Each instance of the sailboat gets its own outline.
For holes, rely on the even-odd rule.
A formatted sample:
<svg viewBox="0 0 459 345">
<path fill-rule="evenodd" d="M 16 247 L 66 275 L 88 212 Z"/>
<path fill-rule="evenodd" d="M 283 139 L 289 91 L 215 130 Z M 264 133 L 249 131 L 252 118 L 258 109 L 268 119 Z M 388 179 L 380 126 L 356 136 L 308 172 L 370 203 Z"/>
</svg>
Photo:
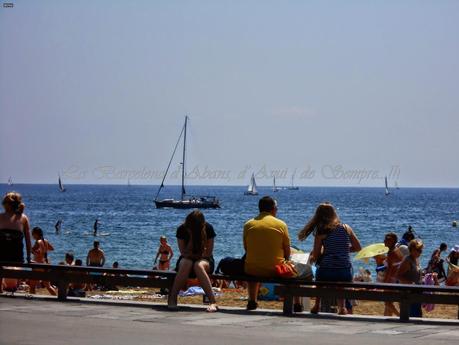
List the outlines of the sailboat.
<svg viewBox="0 0 459 345">
<path fill-rule="evenodd" d="M 396 182 L 395 180 L 394 185 L 397 191 L 398 190 L 400 189 L 397 180 Z"/>
<path fill-rule="evenodd" d="M 170 160 L 160 186 L 157 193 L 154 201 L 157 208 L 174 208 L 178 209 L 201 208 L 220 208 L 219 200 L 214 196 L 187 196 L 185 188 L 185 176 L 186 142 L 187 130 L 188 116 L 185 116 L 185 121 L 174 149 Z M 158 197 L 164 185 L 164 183 L 173 159 L 182 137 L 183 137 L 183 149 L 181 165 L 181 196 L 179 200 L 175 199 L 165 199 L 159 200 Z"/>
<path fill-rule="evenodd" d="M 385 176 L 385 194 L 386 196 L 390 194 L 389 188 L 388 187 L 388 183 L 387 176 Z"/>
<path fill-rule="evenodd" d="M 279 187 L 278 189 L 276 185 L 276 180 L 274 175 L 273 180 L 273 192 L 277 192 L 279 191 Z"/>
<path fill-rule="evenodd" d="M 294 175 L 292 174 L 291 182 L 291 186 L 287 187 L 288 190 L 299 190 L 299 187 L 298 186 L 294 186 Z"/>
<path fill-rule="evenodd" d="M 131 185 L 129 177 L 127 181 L 127 186 L 130 187 Z"/>
<path fill-rule="evenodd" d="M 8 180 L 8 185 L 11 186 L 13 185 L 12 177 L 10 176 Z"/>
<path fill-rule="evenodd" d="M 255 177 L 253 172 L 250 181 L 250 183 L 247 190 L 244 194 L 245 195 L 258 195 L 258 190 L 257 192 Z"/>
<path fill-rule="evenodd" d="M 60 175 L 58 175 L 58 184 L 60 192 L 64 192 L 67 190 L 64 187 L 64 186 L 61 179 Z"/>
</svg>

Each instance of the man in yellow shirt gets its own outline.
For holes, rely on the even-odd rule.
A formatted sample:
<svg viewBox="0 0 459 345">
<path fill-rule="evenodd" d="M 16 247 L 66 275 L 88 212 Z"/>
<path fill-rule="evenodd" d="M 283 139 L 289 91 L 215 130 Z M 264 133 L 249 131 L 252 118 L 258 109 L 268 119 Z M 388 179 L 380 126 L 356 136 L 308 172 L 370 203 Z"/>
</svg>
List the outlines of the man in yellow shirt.
<svg viewBox="0 0 459 345">
<path fill-rule="evenodd" d="M 263 277 L 275 277 L 275 266 L 290 258 L 290 241 L 287 224 L 276 217 L 277 211 L 277 202 L 269 196 L 265 196 L 259 200 L 259 208 L 260 214 L 246 222 L 244 226 L 243 237 L 244 248 L 246 253 L 245 266 L 245 274 Z M 248 282 L 248 288 L 249 300 L 247 306 L 247 310 L 253 310 L 257 308 L 257 297 L 260 283 Z"/>
</svg>

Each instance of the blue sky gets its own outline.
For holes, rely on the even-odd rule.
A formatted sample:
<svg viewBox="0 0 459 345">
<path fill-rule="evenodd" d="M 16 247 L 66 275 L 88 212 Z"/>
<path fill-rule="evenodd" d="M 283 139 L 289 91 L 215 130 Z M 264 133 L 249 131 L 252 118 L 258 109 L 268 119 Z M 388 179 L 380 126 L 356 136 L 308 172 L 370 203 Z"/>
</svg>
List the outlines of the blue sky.
<svg viewBox="0 0 459 345">
<path fill-rule="evenodd" d="M 398 182 L 401 186 L 459 186 L 459 161 L 456 156 L 459 130 L 459 2 L 453 1 L 85 1 L 17 1 L 11 8 L 0 8 L 0 181 L 5 182 L 11 175 L 15 182 L 55 183 L 57 173 L 61 171 L 67 183 L 125 183 L 129 175 L 132 183 L 157 184 L 169 158 L 186 114 L 190 116 L 188 171 L 191 184 L 246 184 L 252 171 L 257 173 L 259 184 L 270 184 L 275 173 L 279 184 L 288 184 L 296 168 L 295 182 L 300 185 L 381 186 L 383 175 L 390 175 L 390 183 Z"/>
</svg>

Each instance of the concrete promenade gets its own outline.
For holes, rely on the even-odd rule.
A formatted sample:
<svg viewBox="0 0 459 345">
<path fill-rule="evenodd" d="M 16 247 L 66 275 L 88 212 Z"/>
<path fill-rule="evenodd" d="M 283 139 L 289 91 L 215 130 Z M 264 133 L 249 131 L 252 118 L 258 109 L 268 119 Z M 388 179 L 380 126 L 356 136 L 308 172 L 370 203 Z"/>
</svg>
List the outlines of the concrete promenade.
<svg viewBox="0 0 459 345">
<path fill-rule="evenodd" d="M 169 312 L 162 305 L 115 302 L 108 303 L 104 302 L 90 303 L 70 301 L 62 303 L 51 299 L 36 298 L 29 300 L 19 297 L 0 297 L 0 344 L 9 345 L 92 345 L 109 344 L 132 345 L 155 344 L 174 345 L 277 344 L 352 344 L 359 345 L 378 344 L 405 345 L 459 344 L 459 322 L 416 321 L 404 324 L 389 320 L 348 316 L 340 317 L 314 316 L 307 314 L 291 318 L 284 317 L 278 312 L 264 310 L 248 313 L 239 309 L 224 308 L 221 312 L 213 314 L 204 313 L 202 307 L 186 307 L 178 312 Z"/>
</svg>

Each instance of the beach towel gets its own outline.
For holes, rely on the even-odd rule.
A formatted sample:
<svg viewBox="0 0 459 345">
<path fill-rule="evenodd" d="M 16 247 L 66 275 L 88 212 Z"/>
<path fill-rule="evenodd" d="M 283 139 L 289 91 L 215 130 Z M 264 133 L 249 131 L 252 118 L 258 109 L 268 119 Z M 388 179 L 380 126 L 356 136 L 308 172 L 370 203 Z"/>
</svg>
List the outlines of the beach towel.
<svg viewBox="0 0 459 345">
<path fill-rule="evenodd" d="M 199 286 L 191 286 L 193 287 L 189 287 L 186 291 L 180 291 L 179 296 L 182 297 L 188 297 L 200 295 L 205 295 L 205 293 L 203 289 Z"/>
</svg>

